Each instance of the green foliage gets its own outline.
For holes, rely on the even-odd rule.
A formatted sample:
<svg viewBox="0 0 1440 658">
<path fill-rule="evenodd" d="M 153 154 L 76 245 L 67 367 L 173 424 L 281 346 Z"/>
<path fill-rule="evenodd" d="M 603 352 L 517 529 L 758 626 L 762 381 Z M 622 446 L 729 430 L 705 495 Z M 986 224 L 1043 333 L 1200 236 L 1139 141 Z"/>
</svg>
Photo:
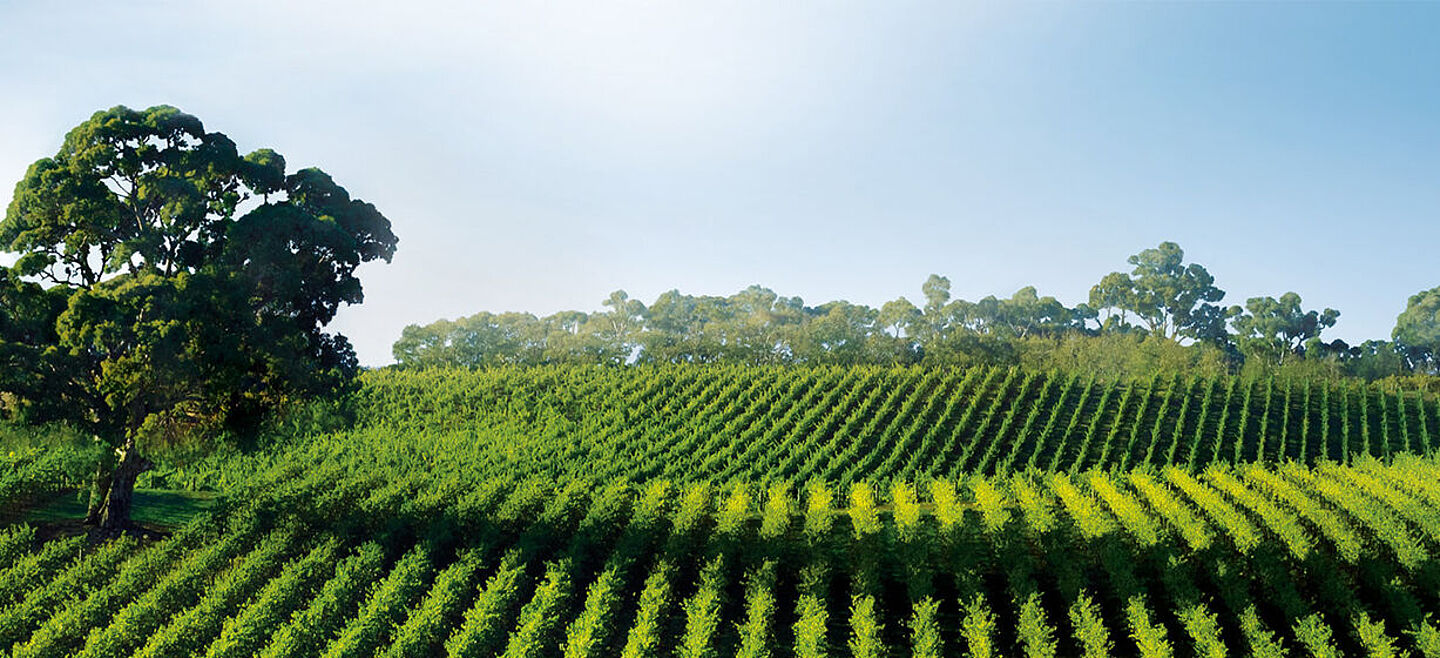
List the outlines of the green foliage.
<svg viewBox="0 0 1440 658">
<path fill-rule="evenodd" d="M 639 595 L 639 610 L 634 623 L 631 628 L 622 654 L 623 658 L 650 658 L 661 654 L 665 650 L 660 644 L 662 631 L 672 595 L 671 583 L 672 567 L 663 562 L 656 565 L 647 578 L 643 588 Z"/>
<path fill-rule="evenodd" d="M 1054 628 L 1048 623 L 1044 609 L 1038 595 L 1032 592 L 1019 606 L 1019 619 L 1017 631 L 1024 655 L 1028 658 L 1054 658 L 1057 651 L 1057 644 Z"/>
<path fill-rule="evenodd" d="M 982 524 L 986 532 L 998 536 L 1005 528 L 1011 519 L 1010 505 L 1001 489 L 988 479 L 980 478 L 975 480 L 972 488 L 976 504 L 980 509 Z"/>
<path fill-rule="evenodd" d="M 736 536 L 740 534 L 750 518 L 750 497 L 747 488 L 743 486 L 735 486 L 724 500 L 717 515 L 716 526 L 716 532 L 728 536 Z"/>
<path fill-rule="evenodd" d="M 84 542 L 83 538 L 72 538 L 45 543 L 39 550 L 22 556 L 12 561 L 0 562 L 0 606 L 10 605 L 34 588 L 46 582 L 67 563 L 71 561 L 79 554 Z"/>
<path fill-rule="evenodd" d="M 218 637 L 206 650 L 207 658 L 238 658 L 257 654 L 277 629 L 281 628 L 293 612 L 331 576 L 335 574 L 335 562 L 339 559 L 341 544 L 336 540 L 328 540 L 315 547 L 306 557 L 286 565 L 279 576 L 270 581 L 250 603 L 235 615 L 225 620 Z"/>
<path fill-rule="evenodd" d="M 465 614 L 461 623 L 445 644 L 446 654 L 454 656 L 480 656 L 499 652 L 507 627 L 505 626 L 520 594 L 525 568 L 519 552 L 513 551 L 506 554 L 497 570 L 481 587 L 473 604 Z"/>
<path fill-rule="evenodd" d="M 1208 610 L 1202 605 L 1193 605 L 1180 611 L 1179 616 L 1181 621 L 1195 648 L 1197 655 L 1206 658 L 1225 658 L 1228 654 L 1220 633 L 1220 629 L 1217 616 Z"/>
<path fill-rule="evenodd" d="M 945 653 L 938 619 L 939 613 L 939 602 L 933 598 L 927 597 L 915 603 L 912 615 L 908 621 L 911 635 L 912 654 L 913 658 L 939 658 Z"/>
<path fill-rule="evenodd" d="M 773 620 L 777 612 L 777 604 L 774 589 L 777 577 L 775 560 L 768 560 L 748 576 L 746 585 L 744 622 L 737 624 L 740 637 L 740 644 L 736 655 L 742 658 L 765 658 L 772 655 Z"/>
<path fill-rule="evenodd" d="M 1053 474 L 1050 479 L 1050 487 L 1055 493 L 1083 536 L 1090 539 L 1098 538 L 1114 531 L 1116 527 L 1112 517 L 1106 513 L 1092 497 L 1083 492 L 1073 484 L 1068 476 L 1063 474 Z"/>
<path fill-rule="evenodd" d="M 52 579 L 29 590 L 19 602 L 0 610 L 0 648 L 8 648 L 22 641 L 55 611 L 66 609 L 89 594 L 95 583 L 108 581 L 116 577 L 124 563 L 124 559 L 137 549 L 137 542 L 130 539 L 120 539 L 107 542 L 92 552 L 82 555 Z M 0 557 L 0 563 L 9 563 L 11 559 Z"/>
<path fill-rule="evenodd" d="M 1310 534 L 1294 515 L 1270 500 L 1247 488 L 1231 474 L 1222 470 L 1212 468 L 1206 471 L 1208 481 L 1260 518 L 1264 523 L 1266 528 L 1280 538 L 1295 560 L 1302 562 L 1308 557 L 1314 545 L 1314 541 Z"/>
<path fill-rule="evenodd" d="M 340 632 L 346 619 L 357 610 L 366 589 L 383 575 L 384 553 L 378 544 L 368 543 L 362 545 L 336 567 L 334 577 L 327 581 L 306 607 L 296 612 L 289 620 L 278 628 L 269 642 L 258 655 L 268 658 L 277 658 L 296 655 L 317 655 L 331 638 Z"/>
<path fill-rule="evenodd" d="M 794 655 L 798 658 L 823 658 L 830 652 L 826 638 L 828 618 L 828 612 L 824 603 L 819 597 L 813 594 L 805 594 L 800 596 L 797 606 L 793 632 L 795 640 Z"/>
<path fill-rule="evenodd" d="M 28 552 L 35 541 L 35 527 L 27 525 L 16 525 L 0 530 L 0 564 L 10 564 L 20 556 Z"/>
<path fill-rule="evenodd" d="M 1162 242 L 1157 248 L 1143 250 L 1127 259 L 1134 268 L 1130 275 L 1111 273 L 1090 291 L 1090 306 L 1096 310 L 1113 309 L 1134 314 L 1150 333 L 1174 340 L 1182 337 L 1200 340 L 1212 340 L 1224 336 L 1228 311 L 1211 303 L 1223 299 L 1225 293 L 1213 285 L 1215 280 L 1202 265 L 1183 263 L 1184 252 L 1176 243 Z M 1119 318 L 1122 324 L 1127 320 L 1123 313 Z"/>
<path fill-rule="evenodd" d="M 828 536 L 833 525 L 834 511 L 832 507 L 833 493 L 822 483 L 813 483 L 808 487 L 803 529 L 805 535 L 813 543 L 823 542 Z"/>
<path fill-rule="evenodd" d="M 848 511 L 854 536 L 858 540 L 879 532 L 880 528 L 880 521 L 876 505 L 877 501 L 873 489 L 868 483 L 860 482 L 852 485 L 849 497 Z"/>
<path fill-rule="evenodd" d="M 1086 593 L 1082 591 L 1069 608 L 1068 612 L 1077 642 L 1085 658 L 1101 658 L 1112 655 L 1113 644 L 1110 639 L 1110 634 L 1101 615 L 1100 606 Z"/>
<path fill-rule="evenodd" d="M 1188 506 L 1181 502 L 1170 489 L 1155 481 L 1148 473 L 1131 473 L 1130 480 L 1136 490 L 1156 512 L 1159 517 L 1169 523 L 1180 535 L 1192 550 L 1203 551 L 1211 545 L 1212 538 L 1206 527 Z"/>
<path fill-rule="evenodd" d="M 1333 510 L 1321 504 L 1308 493 L 1289 480 L 1281 477 L 1267 469 L 1250 467 L 1242 470 L 1246 479 L 1267 490 L 1272 496 L 1282 499 L 1328 539 L 1339 557 L 1346 562 L 1355 563 L 1361 558 L 1363 543 L 1340 515 Z"/>
<path fill-rule="evenodd" d="M 1168 658 L 1173 655 L 1173 648 L 1166 636 L 1164 627 L 1156 624 L 1153 620 L 1145 598 L 1137 595 L 1127 600 L 1126 615 L 1131 637 L 1135 643 L 1139 655 L 1143 658 Z"/>
<path fill-rule="evenodd" d="M 784 483 L 773 485 L 768 489 L 767 497 L 762 510 L 760 529 L 760 538 L 765 539 L 775 539 L 784 535 L 789 528 L 791 521 L 791 505 L 789 489 Z"/>
<path fill-rule="evenodd" d="M 1331 630 L 1319 613 L 1314 613 L 1295 622 L 1293 631 L 1298 642 L 1303 647 L 1315 658 L 1340 658 L 1343 654 L 1335 647 Z"/>
<path fill-rule="evenodd" d="M 557 613 L 569 598 L 573 589 L 571 572 L 574 566 L 567 560 L 560 560 L 547 566 L 544 578 L 536 589 L 532 598 L 520 611 L 516 628 L 511 635 L 503 656 L 507 658 L 521 658 L 537 655 L 546 647 L 552 644 L 552 635 L 558 628 Z"/>
<path fill-rule="evenodd" d="M 971 656 L 975 658 L 989 658 L 998 654 L 995 645 L 996 619 L 982 596 L 978 594 L 964 603 L 961 624 L 961 635 Z"/>
<path fill-rule="evenodd" d="M 1425 364 L 1428 372 L 1434 373 L 1440 356 L 1440 287 L 1414 294 L 1409 298 L 1405 309 L 1397 318 L 1392 337 L 1396 342 L 1409 352 L 1409 358 Z"/>
<path fill-rule="evenodd" d="M 1284 658 L 1289 654 L 1274 633 L 1264 627 L 1253 605 L 1249 605 L 1240 613 L 1240 622 L 1241 628 L 1252 655 L 1258 658 Z"/>
<path fill-rule="evenodd" d="M 1219 528 L 1241 554 L 1247 554 L 1260 544 L 1261 538 L 1259 532 L 1244 514 L 1213 489 L 1178 469 L 1170 468 L 1165 471 L 1166 479 L 1189 498 Z"/>
<path fill-rule="evenodd" d="M 13 646 L 13 656 L 35 658 L 74 655 L 81 647 L 88 648 L 86 633 L 93 629 L 97 632 L 119 609 L 127 607 L 165 576 L 176 563 L 187 564 L 204 554 L 197 553 L 195 558 L 186 558 L 185 550 L 196 548 L 189 543 L 199 541 L 203 522 L 196 522 L 164 543 L 151 548 L 129 559 L 119 568 L 117 577 L 82 598 L 77 598 L 63 608 L 54 612 L 24 643 Z"/>
<path fill-rule="evenodd" d="M 1359 521 L 1384 545 L 1393 552 L 1395 558 L 1405 569 L 1415 569 L 1428 560 L 1429 553 L 1400 516 L 1388 505 L 1376 505 L 1350 482 L 1340 482 L 1327 478 L 1315 478 L 1313 474 L 1289 468 L 1286 473 L 1296 479 L 1304 482 L 1321 497 Z"/>
<path fill-rule="evenodd" d="M 563 655 L 567 658 L 600 655 L 612 629 L 616 609 L 621 602 L 623 584 L 618 566 L 611 565 L 601 573 L 587 591 L 586 599 L 582 612 L 569 626 L 563 646 Z"/>
<path fill-rule="evenodd" d="M 392 630 L 403 620 L 404 613 L 411 601 L 425 591 L 434 569 L 428 547 L 417 546 L 400 559 L 385 578 L 375 585 L 356 617 L 350 621 L 322 655 L 326 658 L 338 658 L 348 656 L 373 655 L 383 646 Z"/>
<path fill-rule="evenodd" d="M 848 641 L 851 655 L 857 658 L 881 658 L 885 652 L 880 626 L 875 609 L 876 603 L 874 595 L 855 595 L 851 600 L 849 623 L 851 635 Z"/>
<path fill-rule="evenodd" d="M 1181 373 L 1205 377 L 1217 377 L 1230 373 L 1231 365 L 1224 351 L 1208 343 L 1183 345 L 1161 337 L 1132 332 L 1105 332 L 1098 335 L 1068 334 L 1053 338 L 1041 337 L 1024 340 L 1020 347 L 1020 364 L 1027 369 L 1093 375 L 1104 381 L 1130 381 L 1146 379 L 1157 373 Z"/>
<path fill-rule="evenodd" d="M 1440 633 L 1430 621 L 1428 617 L 1418 622 L 1410 633 L 1423 658 L 1433 658 L 1440 655 Z"/>
<path fill-rule="evenodd" d="M 934 501 L 934 516 L 944 536 L 952 536 L 958 529 L 963 519 L 963 510 L 960 506 L 953 483 L 943 480 L 932 480 L 929 487 L 932 500 Z"/>
<path fill-rule="evenodd" d="M 137 650 L 174 614 L 199 601 L 219 567 L 228 564 L 255 539 L 252 532 L 234 532 L 215 544 L 189 555 L 186 559 L 114 616 L 108 626 L 97 626 L 90 631 L 83 648 L 76 656 L 91 657 L 129 655 Z"/>
<path fill-rule="evenodd" d="M 1305 311 L 1301 309 L 1302 298 L 1294 292 L 1287 292 L 1278 299 L 1271 297 L 1256 297 L 1247 299 L 1244 310 L 1237 306 L 1230 309 L 1238 343 L 1247 356 L 1264 362 L 1283 363 L 1288 356 L 1300 354 L 1308 341 L 1317 340 L 1322 330 L 1334 326 L 1340 314 L 1337 310 L 1327 308 L 1322 311 Z"/>
<path fill-rule="evenodd" d="M 87 473 L 92 476 L 97 452 L 87 447 L 57 447 L 48 448 L 26 448 L 0 455 L 0 503 L 16 509 L 28 502 L 61 492 L 79 482 L 85 481 Z M 5 512 L 0 510 L 0 520 L 5 520 Z"/>
<path fill-rule="evenodd" d="M 166 540 L 95 546 L 17 527 L 0 533 L 0 637 L 16 655 L 480 655 L 941 655 L 1187 655 L 1423 652 L 1433 644 L 1435 544 L 1440 537 L 1440 462 L 1405 452 L 1404 426 L 1412 449 L 1440 425 L 1440 407 L 1422 393 L 1340 388 L 1328 417 L 1319 410 L 1329 388 L 1271 385 L 1226 380 L 1177 379 L 1091 384 L 1015 370 L 820 369 L 793 376 L 772 368 L 666 368 L 591 371 L 573 368 L 372 374 L 389 385 L 363 393 L 378 410 L 360 430 L 308 436 L 246 454 L 216 455 L 175 475 L 219 489 L 206 519 Z M 1242 455 L 1272 455 L 1280 444 L 1297 445 L 1306 416 L 1319 454 L 1321 418 L 1352 425 L 1352 464 L 1224 465 L 1125 471 L 1114 461 L 1121 452 L 1142 456 L 1148 438 L 1204 438 L 1199 455 L 1213 455 L 1223 406 L 1230 407 L 1220 460 L 1229 460 L 1237 434 L 1256 433 Z M 1039 405 L 1033 427 L 1074 425 L 1093 440 L 1087 461 L 1107 462 L 1103 471 L 973 474 L 954 465 L 976 436 L 1030 414 Z M 759 417 L 780 425 L 774 461 L 756 449 Z M 1012 426 L 992 440 L 1062 443 Z M 1187 426 L 1180 433 L 1153 430 L 1163 412 Z M 925 427 L 902 444 L 885 424 Z M 1367 430 L 1372 451 L 1389 450 L 1389 462 L 1360 457 Z M 13 457 L 0 477 L 26 468 L 36 453 Z M 743 479 L 788 467 L 791 478 Z M 518 430 L 541 425 L 559 429 L 536 436 Z M 712 456 L 744 465 L 713 470 Z M 1027 404 L 1011 415 L 999 398 Z M 625 431 L 653 421 L 646 434 Z"/>
<path fill-rule="evenodd" d="M 1370 618 L 1368 613 L 1362 611 L 1355 614 L 1353 621 L 1356 633 L 1362 646 L 1370 658 L 1394 658 L 1403 654 L 1397 644 L 1397 640 L 1387 634 L 1383 621 Z"/>
<path fill-rule="evenodd" d="M 680 640 L 678 655 L 684 658 L 712 658 L 717 655 L 715 644 L 720 627 L 720 618 L 722 611 L 725 582 L 725 568 L 723 558 L 717 557 L 704 567 L 698 589 L 683 605 L 686 618 L 685 630 Z"/>
<path fill-rule="evenodd" d="M 891 490 L 891 498 L 893 509 L 893 517 L 896 528 L 901 541 L 906 543 L 918 540 L 921 532 L 921 518 L 922 512 L 917 499 L 915 489 L 910 483 L 901 481 L 893 484 Z"/>
<path fill-rule="evenodd" d="M 1033 535 L 1041 536 L 1055 528 L 1057 521 L 1049 498 L 1044 491 L 1026 475 L 1017 475 L 1011 481 L 1011 490 L 1022 512 L 1025 524 Z"/>
<path fill-rule="evenodd" d="M 482 565 L 482 549 L 473 549 L 466 552 L 454 563 L 447 567 L 436 577 L 434 585 L 419 606 L 412 610 L 402 625 L 395 629 L 393 641 L 383 654 L 390 657 L 401 658 L 412 656 L 433 655 L 445 639 L 445 635 L 459 618 L 469 594 L 474 588 L 474 580 Z"/>
<path fill-rule="evenodd" d="M 171 618 L 159 632 L 152 636 L 135 656 L 144 658 L 181 657 L 203 654 L 221 630 L 224 623 L 251 594 L 265 583 L 297 542 L 292 533 L 283 531 L 270 535 L 252 552 L 233 562 L 224 573 L 214 580 L 198 604 Z"/>
<path fill-rule="evenodd" d="M 1120 522 L 1121 526 L 1142 546 L 1154 546 L 1160 541 L 1161 533 L 1159 525 L 1144 509 L 1134 497 L 1118 489 L 1107 474 L 1091 473 L 1089 483 L 1091 487 Z"/>
<path fill-rule="evenodd" d="M 799 297 L 785 297 L 755 285 L 730 296 L 688 295 L 672 289 L 646 305 L 620 290 L 612 293 L 599 312 L 563 311 L 544 317 L 522 312 L 489 313 L 406 327 L 392 349 L 401 367 L 415 368 L 561 364 L 600 364 L 604 365 L 680 363 L 886 365 L 919 363 L 969 366 L 1026 364 L 1041 371 L 1059 367 L 1068 372 L 1093 372 L 1105 377 L 1145 377 L 1159 367 L 1184 366 L 1209 375 L 1224 373 L 1232 358 L 1225 350 L 1227 320 L 1243 311 L 1215 305 L 1224 295 L 1203 266 L 1183 263 L 1183 250 L 1168 242 L 1129 257 L 1133 272 L 1108 274 L 1092 289 L 1088 303 L 1071 308 L 1027 285 L 1006 298 L 988 296 L 975 302 L 951 298 L 948 278 L 933 274 L 922 284 L 923 308 L 901 297 L 874 308 L 839 300 L 808 307 Z M 1236 321 L 1241 342 L 1255 351 L 1272 342 L 1297 353 L 1339 314 L 1330 310 L 1309 314 L 1299 311 L 1299 299 L 1291 292 L 1279 299 L 1254 298 L 1246 302 L 1250 312 Z M 1313 351 L 1320 357 L 1348 351 L 1324 346 Z M 1181 347 L 1176 339 L 1195 339 L 1201 343 Z"/>
</svg>

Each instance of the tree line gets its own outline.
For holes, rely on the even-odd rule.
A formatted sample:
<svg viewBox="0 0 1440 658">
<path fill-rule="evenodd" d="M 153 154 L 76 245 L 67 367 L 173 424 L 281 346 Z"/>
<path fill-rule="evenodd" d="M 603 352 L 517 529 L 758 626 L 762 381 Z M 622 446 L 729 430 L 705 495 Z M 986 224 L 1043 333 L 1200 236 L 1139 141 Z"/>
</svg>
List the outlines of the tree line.
<svg viewBox="0 0 1440 658">
<path fill-rule="evenodd" d="M 1006 298 L 991 296 L 975 301 L 951 298 L 949 278 L 933 274 L 922 284 L 919 304 L 903 296 L 875 307 L 838 300 L 813 306 L 755 284 L 730 296 L 688 295 L 672 289 L 646 304 L 621 290 L 611 293 L 598 312 L 564 311 L 543 317 L 523 312 L 489 313 L 406 327 L 392 349 L 399 367 L 530 365 L 565 363 L 618 365 L 656 363 L 1021 365 L 1060 369 L 1083 368 L 1106 374 L 1143 374 L 1164 368 L 1378 378 L 1435 373 L 1440 349 L 1440 287 L 1412 295 L 1389 340 L 1377 339 L 1354 345 L 1321 337 L 1341 316 L 1337 309 L 1306 309 L 1298 293 L 1249 298 L 1242 305 L 1221 305 L 1225 295 L 1203 265 L 1185 262 L 1183 249 L 1170 241 L 1128 257 L 1129 271 L 1110 272 L 1091 288 L 1088 301 L 1070 307 L 1028 285 Z"/>
</svg>

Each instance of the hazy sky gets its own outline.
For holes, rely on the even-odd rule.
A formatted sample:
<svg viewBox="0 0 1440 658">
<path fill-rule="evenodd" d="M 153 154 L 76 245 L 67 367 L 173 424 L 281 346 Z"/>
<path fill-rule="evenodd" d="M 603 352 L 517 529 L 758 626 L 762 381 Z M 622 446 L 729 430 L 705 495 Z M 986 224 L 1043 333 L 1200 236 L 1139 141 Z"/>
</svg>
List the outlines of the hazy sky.
<svg viewBox="0 0 1440 658">
<path fill-rule="evenodd" d="M 1335 307 L 1343 314 L 1331 337 L 1386 339 L 1408 295 L 1440 284 L 1440 3 L 1373 4 L 820 2 L 454 3 L 405 2 L 374 11 L 354 2 L 0 2 L 0 207 L 30 161 L 55 153 L 65 131 L 102 107 L 175 104 L 248 150 L 271 146 L 295 168 L 316 165 L 390 217 L 401 242 L 394 263 L 363 268 L 367 302 L 343 311 L 335 323 L 370 366 L 385 363 L 403 325 L 485 311 L 595 310 L 614 288 L 646 301 L 673 287 L 693 294 L 729 294 L 755 282 L 814 304 L 839 298 L 875 305 L 904 294 L 915 300 L 928 273 L 948 275 L 956 297 L 1004 296 L 1029 284 L 1072 305 L 1135 251 L 1172 239 L 1214 274 L 1229 303 L 1296 290 L 1310 307 Z"/>
</svg>

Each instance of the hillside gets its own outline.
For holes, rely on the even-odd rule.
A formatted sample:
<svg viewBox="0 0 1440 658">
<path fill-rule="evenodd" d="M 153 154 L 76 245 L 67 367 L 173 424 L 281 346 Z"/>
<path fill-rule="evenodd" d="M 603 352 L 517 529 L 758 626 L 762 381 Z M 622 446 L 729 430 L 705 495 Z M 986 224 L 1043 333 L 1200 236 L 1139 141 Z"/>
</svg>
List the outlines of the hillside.
<svg viewBox="0 0 1440 658">
<path fill-rule="evenodd" d="M 1437 655 L 1440 570 L 1440 466 L 1427 453 L 1437 420 L 1432 397 L 1350 385 L 1161 377 L 1129 384 L 1003 369 L 663 367 L 374 372 L 364 376 L 354 428 L 279 439 L 274 447 L 159 469 L 150 484 L 215 490 L 214 505 L 161 541 L 54 539 L 43 517 L 0 531 L 0 648 L 18 656 L 796 656 L 909 656 Z M 64 492 L 80 485 L 66 450 L 31 449 L 7 456 L 0 474 L 0 504 L 23 512 L 37 492 Z"/>
<path fill-rule="evenodd" d="M 638 368 L 561 367 L 479 370 L 382 371 L 365 374 L 360 413 L 362 425 L 405 433 L 479 433 L 481 443 L 493 435 L 511 449 L 525 448 L 524 460 L 515 467 L 550 474 L 586 474 L 603 477 L 802 482 L 816 478 L 836 483 L 1002 473 L 1031 469 L 1053 472 L 1171 466 L 1195 470 L 1212 463 L 1349 461 L 1365 454 L 1383 459 L 1401 452 L 1425 453 L 1440 436 L 1440 405 L 1433 396 L 1360 384 L 1158 375 L 1138 382 L 1109 383 L 1082 376 L 1004 368 L 822 367 L 671 366 Z"/>
<path fill-rule="evenodd" d="M 1034 655 L 1143 656 L 1247 654 L 1272 655 L 1432 655 L 1440 638 L 1430 619 L 1440 578 L 1440 468 L 1432 461 L 1400 456 L 1395 465 L 1213 467 L 1196 476 L 1173 468 L 1158 473 L 1025 475 L 846 487 L 649 482 L 519 479 L 496 472 L 448 472 L 336 442 L 274 461 L 267 470 L 240 463 L 225 503 L 162 542 L 54 540 L 39 545 L 31 528 L 15 525 L 0 535 L 0 646 L 13 646 L 14 656 L 345 656 L 717 656 Z"/>
</svg>

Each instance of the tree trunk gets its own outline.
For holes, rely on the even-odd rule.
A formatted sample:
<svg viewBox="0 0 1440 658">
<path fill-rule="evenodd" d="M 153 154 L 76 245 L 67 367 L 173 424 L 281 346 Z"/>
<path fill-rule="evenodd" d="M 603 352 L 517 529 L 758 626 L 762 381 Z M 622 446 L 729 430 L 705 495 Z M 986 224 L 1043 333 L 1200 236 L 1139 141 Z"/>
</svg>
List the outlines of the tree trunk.
<svg viewBox="0 0 1440 658">
<path fill-rule="evenodd" d="M 139 455 L 132 438 L 127 440 L 118 451 L 118 462 L 115 466 L 100 514 L 99 528 L 103 534 L 118 535 L 131 527 L 130 519 L 135 483 L 139 475 L 153 466 L 151 462 Z"/>
<path fill-rule="evenodd" d="M 96 525 L 100 522 L 103 506 L 110 490 L 113 473 L 113 465 L 109 459 L 105 459 L 96 465 L 96 472 L 93 480 L 87 509 L 87 513 L 83 522 L 86 525 Z"/>
</svg>

